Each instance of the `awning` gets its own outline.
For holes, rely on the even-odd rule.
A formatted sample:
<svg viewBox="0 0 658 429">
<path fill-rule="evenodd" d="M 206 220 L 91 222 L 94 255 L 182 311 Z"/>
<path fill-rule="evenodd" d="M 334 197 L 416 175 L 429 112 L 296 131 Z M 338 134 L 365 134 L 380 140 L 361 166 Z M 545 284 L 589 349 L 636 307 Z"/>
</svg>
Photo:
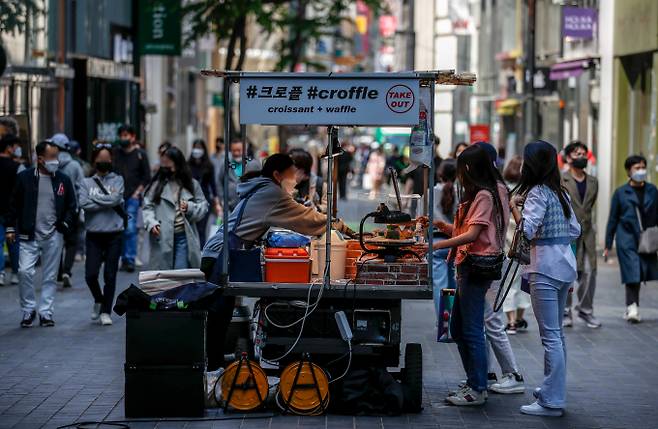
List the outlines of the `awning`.
<svg viewBox="0 0 658 429">
<path fill-rule="evenodd" d="M 577 77 L 581 75 L 585 69 L 587 69 L 590 65 L 589 59 L 583 59 L 585 60 L 572 61 L 554 64 L 550 69 L 550 80 L 560 80 L 567 79 L 571 77 Z"/>
<path fill-rule="evenodd" d="M 515 114 L 517 109 L 520 105 L 520 100 L 513 98 L 504 99 L 496 100 L 495 104 L 495 108 L 498 115 L 503 116 L 510 116 Z"/>
</svg>

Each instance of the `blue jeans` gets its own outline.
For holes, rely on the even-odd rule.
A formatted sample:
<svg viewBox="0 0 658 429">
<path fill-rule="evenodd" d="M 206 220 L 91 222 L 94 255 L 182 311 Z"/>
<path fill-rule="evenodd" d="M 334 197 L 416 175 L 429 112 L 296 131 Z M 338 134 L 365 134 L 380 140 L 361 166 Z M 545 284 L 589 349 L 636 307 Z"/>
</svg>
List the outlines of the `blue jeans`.
<svg viewBox="0 0 658 429">
<path fill-rule="evenodd" d="M 485 342 L 484 319 L 485 295 L 492 282 L 473 278 L 467 268 L 458 267 L 457 288 L 450 325 L 450 330 L 453 338 L 457 344 L 460 355 L 467 377 L 467 383 L 469 387 L 478 392 L 484 392 L 487 388 L 487 355 Z"/>
<path fill-rule="evenodd" d="M 529 278 L 532 306 L 537 321 L 541 339 L 544 349 L 544 379 L 538 397 L 538 404 L 548 408 L 564 408 L 566 400 L 566 363 L 567 359 L 566 348 L 562 324 L 570 283 L 565 283 L 543 276 L 534 274 Z"/>
<path fill-rule="evenodd" d="M 456 284 L 454 268 L 454 263 L 448 263 L 446 260 L 450 249 L 440 249 L 433 252 L 433 289 L 434 307 L 437 321 L 441 320 L 439 309 L 440 299 L 441 301 L 440 292 L 442 288 L 456 289 Z"/>
<path fill-rule="evenodd" d="M 13 273 L 17 274 L 19 269 L 19 241 L 15 240 L 13 244 L 7 243 L 9 255 L 10 262 Z M 6 230 L 4 226 L 0 224 L 0 272 L 4 272 L 5 266 L 4 246 L 5 240 L 5 236 Z"/>
<path fill-rule="evenodd" d="M 57 288 L 56 281 L 63 245 L 63 239 L 61 233 L 55 232 L 50 238 L 43 240 L 21 241 L 19 253 L 19 292 L 21 309 L 25 312 L 31 312 L 36 310 L 36 298 L 34 280 L 36 272 L 36 265 L 40 256 L 43 271 L 42 276 L 41 301 L 38 310 L 41 315 L 52 316 L 55 293 Z"/>
<path fill-rule="evenodd" d="M 188 246 L 185 231 L 180 233 L 174 233 L 174 260 L 173 269 L 185 269 L 189 268 L 188 257 Z"/>
<path fill-rule="evenodd" d="M 137 221 L 140 204 L 140 200 L 135 198 L 128 198 L 125 203 L 125 208 L 128 218 L 127 226 L 124 232 L 124 236 L 122 260 L 123 264 L 129 264 L 134 265 L 137 254 L 138 238 Z"/>
</svg>

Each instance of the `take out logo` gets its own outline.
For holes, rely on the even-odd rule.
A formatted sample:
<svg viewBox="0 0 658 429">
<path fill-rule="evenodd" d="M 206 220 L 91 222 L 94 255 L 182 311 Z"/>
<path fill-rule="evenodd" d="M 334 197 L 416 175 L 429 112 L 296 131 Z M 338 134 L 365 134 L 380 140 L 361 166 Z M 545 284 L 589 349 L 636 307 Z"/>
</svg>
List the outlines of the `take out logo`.
<svg viewBox="0 0 658 429">
<path fill-rule="evenodd" d="M 413 106 L 415 102 L 415 97 L 413 91 L 408 86 L 399 84 L 389 88 L 386 94 L 386 102 L 388 107 L 392 112 L 399 113 L 404 113 L 410 110 Z"/>
</svg>

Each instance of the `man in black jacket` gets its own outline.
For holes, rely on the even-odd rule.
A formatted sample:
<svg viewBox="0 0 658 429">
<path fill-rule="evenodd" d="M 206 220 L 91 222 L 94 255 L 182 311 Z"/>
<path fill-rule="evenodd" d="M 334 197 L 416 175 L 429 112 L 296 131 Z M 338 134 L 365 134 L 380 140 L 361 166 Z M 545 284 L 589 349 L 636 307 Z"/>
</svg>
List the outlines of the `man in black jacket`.
<svg viewBox="0 0 658 429">
<path fill-rule="evenodd" d="M 41 326 L 54 327 L 53 312 L 53 305 L 56 288 L 57 273 L 63 245 L 62 234 L 68 232 L 76 215 L 76 202 L 74 189 L 69 177 L 57 171 L 59 164 L 58 157 L 59 149 L 51 141 L 42 141 L 36 147 L 38 162 L 37 167 L 28 169 L 18 175 L 16 181 L 8 215 L 5 221 L 7 242 L 20 241 L 19 252 L 19 280 L 20 302 L 23 313 L 21 327 L 31 327 L 36 317 L 36 301 L 34 281 L 36 263 L 40 256 L 43 269 L 41 299 L 38 311 Z"/>
</svg>

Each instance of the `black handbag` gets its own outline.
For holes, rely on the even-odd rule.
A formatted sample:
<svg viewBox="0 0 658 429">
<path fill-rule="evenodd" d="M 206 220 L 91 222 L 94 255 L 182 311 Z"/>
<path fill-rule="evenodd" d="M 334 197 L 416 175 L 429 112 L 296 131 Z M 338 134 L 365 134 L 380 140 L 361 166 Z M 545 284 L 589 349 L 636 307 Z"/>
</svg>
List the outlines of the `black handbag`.
<svg viewBox="0 0 658 429">
<path fill-rule="evenodd" d="M 495 255 L 478 255 L 467 253 L 466 257 L 463 263 L 469 268 L 469 276 L 477 279 L 487 281 L 500 280 L 502 277 L 502 270 L 505 259 L 505 255 L 502 251 Z M 496 231 L 498 240 L 503 248 L 504 242 L 502 222 L 503 222 L 502 209 L 499 205 L 499 201 L 491 190 L 486 190 L 491 193 L 493 199 L 496 218 Z"/>
<path fill-rule="evenodd" d="M 232 229 L 229 233 L 224 235 L 224 242 L 220 253 L 216 261 L 210 281 L 216 284 L 221 284 L 221 275 L 223 271 L 223 252 L 228 249 L 229 255 L 229 280 L 235 282 L 262 282 L 261 249 L 241 239 L 235 232 L 242 219 L 246 205 L 250 197 L 254 195 L 263 186 L 259 186 L 254 189 L 241 200 L 237 218 Z"/>
</svg>

